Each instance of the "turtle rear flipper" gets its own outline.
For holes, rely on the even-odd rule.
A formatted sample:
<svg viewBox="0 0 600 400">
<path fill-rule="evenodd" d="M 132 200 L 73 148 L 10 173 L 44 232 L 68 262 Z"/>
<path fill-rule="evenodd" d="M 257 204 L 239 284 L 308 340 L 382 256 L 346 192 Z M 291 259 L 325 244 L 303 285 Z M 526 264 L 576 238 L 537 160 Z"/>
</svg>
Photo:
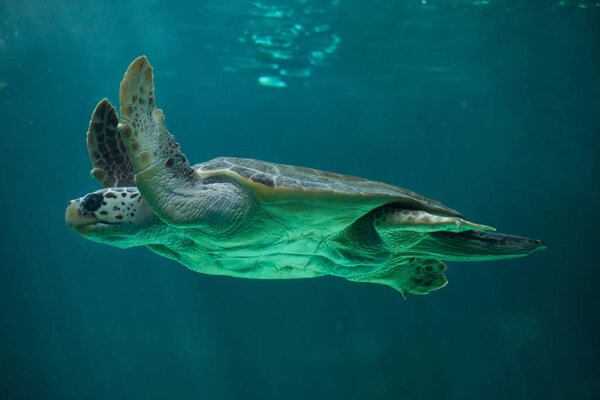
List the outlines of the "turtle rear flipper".
<svg viewBox="0 0 600 400">
<path fill-rule="evenodd" d="M 546 245 L 543 241 L 510 235 L 493 232 L 475 231 L 469 231 L 457 233 L 447 232 L 435 232 L 431 234 L 412 249 L 416 252 L 426 252 L 430 254 L 434 253 L 436 257 L 444 260 L 453 261 L 472 261 L 495 260 L 522 257 L 530 254 L 535 251 L 545 249 Z"/>
<path fill-rule="evenodd" d="M 414 210 L 404 209 L 392 206 L 387 206 L 375 210 L 374 215 L 374 223 L 380 233 L 404 231 L 425 233 L 426 232 L 436 232 L 440 231 L 461 232 L 470 230 L 493 231 L 496 230 L 491 227 L 471 222 L 456 216 L 442 216 L 433 214 L 423 210 Z"/>
<path fill-rule="evenodd" d="M 351 281 L 384 284 L 389 286 L 400 292 L 405 299 L 408 293 L 417 294 L 427 294 L 443 287 L 448 283 L 443 273 L 446 269 L 446 265 L 440 261 L 435 259 L 422 259 L 412 258 L 399 261 L 391 261 L 388 265 L 392 265 L 396 262 L 399 263 L 389 268 L 384 268 L 372 273 L 346 278 Z"/>
<path fill-rule="evenodd" d="M 388 207 L 376 210 L 373 221 L 374 227 L 385 246 L 393 252 L 409 257 L 428 257 L 451 261 L 462 261 L 493 260 L 525 256 L 536 250 L 546 248 L 542 241 L 491 232 L 494 228 L 473 223 L 458 217 L 437 216 L 420 210 L 405 210 Z"/>
</svg>

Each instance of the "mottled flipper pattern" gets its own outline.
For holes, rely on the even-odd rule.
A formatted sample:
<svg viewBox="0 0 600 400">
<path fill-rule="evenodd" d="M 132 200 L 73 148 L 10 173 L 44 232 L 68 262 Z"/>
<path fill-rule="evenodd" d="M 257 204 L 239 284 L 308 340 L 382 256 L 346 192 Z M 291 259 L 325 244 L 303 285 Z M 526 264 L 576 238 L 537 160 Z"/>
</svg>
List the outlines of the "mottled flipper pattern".
<svg viewBox="0 0 600 400">
<path fill-rule="evenodd" d="M 495 231 L 495 229 L 491 227 L 474 223 L 458 217 L 450 216 L 440 216 L 421 210 L 409 210 L 390 207 L 382 207 L 375 212 L 374 217 L 374 223 L 377 228 L 378 232 L 389 230 L 398 231 L 396 230 L 419 232 L 437 232 L 441 231 L 460 232 L 470 230 Z"/>
<path fill-rule="evenodd" d="M 103 99 L 95 108 L 91 118 L 87 135 L 87 145 L 90 159 L 92 163 L 93 167 L 91 174 L 96 179 L 105 187 L 122 187 L 135 186 L 133 169 L 124 144 L 119 133 L 117 132 L 118 118 L 115 108 L 109 103 L 107 99 Z"/>
<path fill-rule="evenodd" d="M 443 273 L 447 266 L 440 261 L 435 259 L 423 259 L 411 258 L 409 259 L 399 259 L 396 265 L 393 260 L 387 265 L 393 265 L 372 273 L 346 278 L 349 280 L 359 282 L 365 282 L 383 284 L 390 286 L 402 293 L 405 299 L 408 293 L 417 294 L 426 294 L 443 287 L 448 283 Z"/>
<path fill-rule="evenodd" d="M 153 76 L 152 69 L 145 56 L 141 56 L 130 65 L 120 85 L 120 102 L 121 122 L 119 130 L 124 141 L 135 172 L 135 182 L 142 195 L 152 210 L 164 220 L 175 223 L 187 218 L 192 221 L 197 211 L 194 205 L 181 199 L 194 197 L 197 191 L 196 185 L 201 183 L 201 178 L 190 166 L 186 158 L 181 152 L 173 136 L 166 131 L 164 113 L 155 107 Z"/>
</svg>

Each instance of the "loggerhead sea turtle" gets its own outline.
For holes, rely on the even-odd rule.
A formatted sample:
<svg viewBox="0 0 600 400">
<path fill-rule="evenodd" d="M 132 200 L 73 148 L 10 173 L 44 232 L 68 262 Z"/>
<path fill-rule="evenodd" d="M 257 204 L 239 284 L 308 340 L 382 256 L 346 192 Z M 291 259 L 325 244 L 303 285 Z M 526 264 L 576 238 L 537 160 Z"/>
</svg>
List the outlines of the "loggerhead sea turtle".
<svg viewBox="0 0 600 400">
<path fill-rule="evenodd" d="M 170 258 L 197 272 L 238 277 L 264 279 L 306 278 L 328 275 L 343 277 L 351 281 L 387 284 L 405 295 L 409 293 L 426 294 L 447 284 L 443 272 L 447 266 L 437 259 L 456 261 L 491 260 L 524 256 L 546 246 L 541 241 L 495 233 L 492 228 L 467 221 L 461 214 L 439 203 L 402 188 L 355 177 L 249 159 L 221 157 L 192 167 L 166 129 L 163 112 L 155 107 L 153 69 L 143 55 L 129 66 L 120 86 L 120 124 L 115 108 L 104 98 L 93 111 L 87 136 L 87 144 L 93 168 L 91 174 L 106 188 L 69 202 L 66 212 L 66 224 L 88 239 L 124 248 L 144 245 L 160 255 Z"/>
</svg>

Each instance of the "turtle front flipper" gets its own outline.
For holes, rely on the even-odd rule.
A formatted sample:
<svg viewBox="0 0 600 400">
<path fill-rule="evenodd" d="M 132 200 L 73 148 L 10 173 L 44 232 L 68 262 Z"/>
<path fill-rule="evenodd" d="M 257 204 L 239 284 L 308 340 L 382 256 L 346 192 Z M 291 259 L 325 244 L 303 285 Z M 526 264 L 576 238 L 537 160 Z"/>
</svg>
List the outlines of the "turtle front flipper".
<svg viewBox="0 0 600 400">
<path fill-rule="evenodd" d="M 144 199 L 156 215 L 170 225 L 189 226 L 209 225 L 216 229 L 223 225 L 232 225 L 231 219 L 240 217 L 230 213 L 237 208 L 235 202 L 239 197 L 232 192 L 237 188 L 223 187 L 231 184 L 223 183 L 204 185 L 202 179 L 190 165 L 172 135 L 166 130 L 163 112 L 155 107 L 155 101 L 153 79 L 153 70 L 144 55 L 131 62 L 120 85 L 120 106 L 121 122 L 118 129 L 124 142 L 135 173 L 135 183 Z M 222 193 L 232 194 L 224 197 Z"/>
<path fill-rule="evenodd" d="M 135 184 L 150 207 L 158 216 L 169 222 L 179 221 L 185 215 L 190 216 L 185 197 L 193 197 L 202 184 L 200 177 L 190 166 L 186 158 L 180 151 L 179 146 L 166 129 L 163 112 L 155 107 L 153 76 L 153 70 L 145 56 L 141 56 L 132 62 L 125 74 L 120 86 L 120 108 L 121 122 L 118 127 L 130 157 L 135 175 Z M 182 201 L 173 201 L 177 198 Z"/>
<path fill-rule="evenodd" d="M 105 188 L 114 187 L 123 187 L 134 186 L 134 175 L 132 166 L 128 156 L 127 151 L 121 137 L 117 132 L 117 125 L 119 122 L 115 108 L 111 105 L 107 99 L 102 99 L 95 108 L 91 118 L 87 135 L 87 146 L 89 155 L 93 168 L 90 174 L 100 182 Z"/>
</svg>

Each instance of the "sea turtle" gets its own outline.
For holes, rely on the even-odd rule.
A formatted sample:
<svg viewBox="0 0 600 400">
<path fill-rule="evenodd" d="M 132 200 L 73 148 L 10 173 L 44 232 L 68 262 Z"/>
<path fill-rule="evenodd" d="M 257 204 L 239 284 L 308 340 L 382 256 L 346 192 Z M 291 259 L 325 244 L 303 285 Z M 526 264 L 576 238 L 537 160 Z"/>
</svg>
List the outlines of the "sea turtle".
<svg viewBox="0 0 600 400">
<path fill-rule="evenodd" d="M 88 239 L 124 248 L 144 245 L 160 255 L 170 258 L 197 272 L 237 277 L 267 279 L 304 278 L 334 275 L 353 281 L 386 284 L 403 293 L 425 294 L 444 286 L 447 282 L 443 273 L 446 267 L 439 259 L 455 261 L 490 260 L 524 256 L 545 246 L 541 241 L 495 233 L 492 228 L 467 221 L 461 214 L 437 202 L 396 186 L 312 169 L 239 158 L 221 157 L 191 167 L 166 128 L 163 112 L 155 107 L 153 69 L 143 55 L 129 66 L 120 87 L 120 124 L 115 109 L 105 98 L 95 107 L 87 135 L 87 144 L 93 168 L 91 174 L 106 188 L 69 202 L 66 212 L 66 224 Z"/>
</svg>

